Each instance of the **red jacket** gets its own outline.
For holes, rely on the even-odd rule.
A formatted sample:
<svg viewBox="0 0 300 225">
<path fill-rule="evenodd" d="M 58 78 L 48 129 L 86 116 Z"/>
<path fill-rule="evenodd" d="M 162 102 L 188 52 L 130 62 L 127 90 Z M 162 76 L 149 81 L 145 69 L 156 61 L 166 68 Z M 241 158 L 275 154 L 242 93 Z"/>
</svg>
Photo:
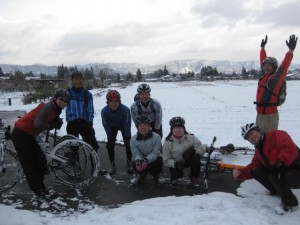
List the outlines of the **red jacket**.
<svg viewBox="0 0 300 225">
<path fill-rule="evenodd" d="M 273 130 L 266 133 L 263 140 L 263 151 L 269 161 L 271 166 L 276 166 L 277 162 L 281 162 L 285 165 L 290 166 L 296 159 L 298 155 L 298 150 L 296 145 L 291 138 L 285 131 L 279 130 Z M 262 165 L 266 167 L 265 163 L 258 149 L 256 149 L 255 153 L 250 164 L 249 164 L 244 168 L 240 170 L 241 172 L 239 179 L 243 180 L 252 178 L 251 173 L 252 169 L 258 166 L 258 165 Z"/>
<path fill-rule="evenodd" d="M 50 101 L 50 104 L 53 104 L 53 108 L 51 108 L 51 110 L 45 114 L 45 117 L 43 121 L 43 124 L 45 124 L 44 129 L 41 129 L 34 127 L 34 121 L 36 117 L 43 107 L 45 103 L 41 103 L 34 109 L 23 116 L 18 120 L 16 121 L 15 126 L 17 128 L 27 133 L 33 135 L 31 136 L 35 136 L 37 135 L 46 129 L 49 129 L 49 123 L 54 120 L 55 120 L 58 115 L 56 109 L 57 107 L 53 101 Z"/>
<path fill-rule="evenodd" d="M 293 58 L 293 54 L 289 52 L 287 52 L 284 59 L 279 67 L 275 73 L 271 74 L 264 74 L 260 79 L 258 83 L 256 98 L 256 103 L 258 103 L 256 108 L 258 114 L 272 114 L 277 112 L 278 111 L 276 103 L 277 103 L 277 97 L 274 95 L 278 95 L 281 86 L 285 78 L 290 64 Z M 260 52 L 260 59 L 261 69 L 263 65 L 263 60 L 267 57 L 265 49 L 262 48 Z M 273 94 L 264 87 L 268 87 L 274 94 Z M 264 104 L 273 104 L 265 107 Z M 270 77 L 270 81 L 268 83 L 268 81 Z"/>
</svg>

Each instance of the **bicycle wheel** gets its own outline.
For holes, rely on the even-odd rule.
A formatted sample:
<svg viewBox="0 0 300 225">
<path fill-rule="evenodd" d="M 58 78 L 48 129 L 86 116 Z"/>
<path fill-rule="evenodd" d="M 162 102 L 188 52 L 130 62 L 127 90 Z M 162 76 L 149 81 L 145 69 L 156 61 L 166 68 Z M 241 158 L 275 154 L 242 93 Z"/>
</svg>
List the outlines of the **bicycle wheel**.
<svg viewBox="0 0 300 225">
<path fill-rule="evenodd" d="M 6 147 L 5 148 L 1 144 L 1 148 L 5 149 L 0 149 L 0 151 L 4 152 L 3 159 L 1 163 L 0 178 L 0 193 L 7 191 L 19 182 L 23 174 L 21 165 L 20 164 L 18 158 L 17 153 L 11 149 Z"/>
<path fill-rule="evenodd" d="M 72 139 L 63 141 L 54 148 L 51 152 L 59 159 L 51 159 L 51 170 L 54 175 L 59 182 L 67 186 L 74 188 L 82 188 L 87 186 L 93 182 L 99 174 L 100 166 L 100 162 L 97 153 L 93 150 L 91 146 L 84 142 L 80 140 L 76 139 Z"/>
</svg>

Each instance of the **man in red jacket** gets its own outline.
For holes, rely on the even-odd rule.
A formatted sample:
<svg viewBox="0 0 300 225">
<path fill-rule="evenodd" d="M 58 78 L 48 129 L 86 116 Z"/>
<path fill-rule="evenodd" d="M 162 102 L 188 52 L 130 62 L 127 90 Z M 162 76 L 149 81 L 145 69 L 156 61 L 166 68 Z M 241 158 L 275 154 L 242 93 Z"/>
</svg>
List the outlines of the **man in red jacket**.
<svg viewBox="0 0 300 225">
<path fill-rule="evenodd" d="M 269 189 L 271 195 L 280 195 L 283 207 L 287 211 L 296 209 L 298 205 L 298 200 L 290 188 L 300 188 L 300 151 L 289 135 L 285 131 L 279 130 L 275 130 L 265 133 L 261 132 L 260 128 L 253 122 L 242 127 L 242 137 L 253 145 L 254 145 L 256 150 L 251 163 L 244 168 L 239 170 L 234 168 L 233 173 L 233 177 L 236 179 L 244 180 L 253 178 L 263 185 L 268 191 Z"/>
<path fill-rule="evenodd" d="M 267 34 L 264 40 L 263 38 L 261 44 L 260 59 L 261 69 L 263 74 L 259 80 L 258 84 L 255 105 L 256 103 L 257 117 L 256 122 L 263 132 L 267 132 L 271 130 L 277 130 L 279 122 L 279 116 L 277 107 L 278 97 L 279 91 L 283 83 L 285 78 L 288 71 L 289 66 L 293 58 L 293 52 L 296 46 L 297 42 L 297 37 L 294 35 L 290 35 L 289 39 L 286 43 L 289 49 L 289 50 L 286 54 L 284 59 L 278 68 L 278 61 L 273 57 L 268 57 L 265 50 L 265 46 L 267 43 L 268 38 Z"/>
</svg>

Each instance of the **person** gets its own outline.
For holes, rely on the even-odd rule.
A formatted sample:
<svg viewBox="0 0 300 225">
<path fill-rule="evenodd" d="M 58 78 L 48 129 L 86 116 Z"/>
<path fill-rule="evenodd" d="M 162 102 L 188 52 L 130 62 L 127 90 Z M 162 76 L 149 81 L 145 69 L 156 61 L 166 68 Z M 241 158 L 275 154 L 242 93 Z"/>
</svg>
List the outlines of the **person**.
<svg viewBox="0 0 300 225">
<path fill-rule="evenodd" d="M 130 147 L 131 129 L 131 116 L 130 109 L 126 106 L 121 103 L 121 98 L 120 93 L 116 90 L 108 90 L 106 97 L 107 101 L 107 105 L 101 110 L 102 122 L 104 128 L 107 136 L 107 142 L 106 146 L 111 164 L 111 166 L 109 170 L 109 174 L 113 174 L 116 172 L 115 157 L 114 149 L 117 135 L 118 131 L 121 131 L 126 151 L 126 168 L 128 173 L 132 173 L 133 171 L 131 164 L 131 160 L 132 156 Z"/>
<path fill-rule="evenodd" d="M 263 132 L 267 132 L 271 130 L 278 130 L 279 121 L 279 117 L 277 104 L 279 91 L 283 83 L 285 78 L 288 71 L 289 66 L 293 58 L 293 52 L 296 46 L 297 42 L 297 38 L 295 35 L 291 35 L 286 43 L 289 49 L 289 50 L 286 54 L 284 59 L 278 68 L 278 61 L 273 57 L 268 57 L 265 50 L 265 46 L 268 40 L 267 34 L 264 40 L 263 38 L 261 42 L 260 59 L 261 68 L 263 74 L 259 80 L 257 89 L 256 98 L 255 104 L 256 104 L 257 115 L 256 122 Z"/>
<path fill-rule="evenodd" d="M 150 120 L 152 131 L 159 134 L 161 138 L 163 137 L 162 128 L 162 108 L 160 103 L 156 100 L 152 98 L 150 94 L 151 90 L 150 86 L 144 83 L 139 85 L 137 89 L 138 94 L 138 98 L 136 95 L 135 97 L 136 101 L 132 104 L 130 109 L 131 111 L 132 119 L 134 122 L 136 126 L 137 124 L 137 116 L 143 114 L 148 114 L 150 118 Z"/>
<path fill-rule="evenodd" d="M 263 185 L 270 193 L 272 195 L 279 195 L 284 209 L 286 211 L 295 209 L 298 205 L 298 201 L 290 188 L 300 188 L 300 153 L 299 149 L 287 132 L 280 130 L 273 130 L 266 133 L 262 132 L 259 126 L 254 123 L 249 123 L 242 127 L 242 137 L 253 145 L 255 146 L 255 153 L 250 164 L 248 164 L 244 169 L 233 169 L 233 177 L 236 179 L 244 180 L 253 178 Z"/>
<path fill-rule="evenodd" d="M 160 172 L 161 174 L 163 164 L 161 154 L 161 139 L 159 135 L 151 130 L 151 120 L 148 114 L 142 114 L 136 117 L 136 121 L 137 133 L 132 137 L 130 141 L 130 145 L 132 153 L 132 165 L 134 169 L 138 175 L 130 181 L 132 184 L 143 183 L 146 179 L 149 172 L 152 176 L 156 184 L 162 184 L 164 180 L 159 178 Z"/>
<path fill-rule="evenodd" d="M 16 121 L 12 133 L 11 138 L 24 172 L 27 181 L 30 188 L 36 196 L 43 197 L 50 193 L 49 192 L 44 183 L 44 175 L 48 173 L 47 163 L 46 158 L 41 148 L 34 137 L 46 130 L 56 129 L 60 129 L 63 123 L 62 119 L 59 116 L 70 100 L 70 96 L 67 90 L 61 89 L 57 89 L 54 94 L 53 98 L 48 102 L 42 102 L 37 107 L 26 114 Z"/>
<path fill-rule="evenodd" d="M 82 72 L 76 70 L 71 73 L 71 79 L 72 87 L 67 89 L 70 94 L 70 104 L 68 104 L 66 111 L 66 117 L 67 125 L 66 129 L 67 133 L 73 135 L 77 137 L 80 135 L 85 142 L 91 145 L 92 148 L 97 152 L 99 146 L 95 136 L 95 131 L 93 127 L 94 112 L 93 97 L 91 93 L 83 87 L 84 80 Z M 100 170 L 99 174 L 103 175 L 108 172 L 104 170 Z"/>
<path fill-rule="evenodd" d="M 169 122 L 170 128 L 170 132 L 166 138 L 163 144 L 163 150 L 162 152 L 164 165 L 169 168 L 170 173 L 171 177 L 171 185 L 176 187 L 178 183 L 178 179 L 183 177 L 184 173 L 184 168 L 190 167 L 190 185 L 194 187 L 200 187 L 200 178 L 199 180 L 201 164 L 200 160 L 202 155 L 206 152 L 206 145 L 203 145 L 199 139 L 186 131 L 184 118 L 179 116 L 171 118 Z"/>
</svg>

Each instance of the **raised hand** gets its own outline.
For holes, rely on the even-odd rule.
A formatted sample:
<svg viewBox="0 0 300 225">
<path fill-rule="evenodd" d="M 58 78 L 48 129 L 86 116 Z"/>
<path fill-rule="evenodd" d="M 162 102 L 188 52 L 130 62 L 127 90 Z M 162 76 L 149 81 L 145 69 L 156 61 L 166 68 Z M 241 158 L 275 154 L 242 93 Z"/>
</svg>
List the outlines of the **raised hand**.
<svg viewBox="0 0 300 225">
<path fill-rule="evenodd" d="M 295 48 L 297 43 L 297 39 L 299 39 L 293 34 L 291 35 L 290 35 L 289 39 L 289 43 L 286 39 L 286 43 L 289 49 L 293 51 Z"/>
<path fill-rule="evenodd" d="M 267 43 L 268 37 L 266 34 L 265 39 L 262 39 L 260 47 L 263 48 L 264 48 Z"/>
</svg>

